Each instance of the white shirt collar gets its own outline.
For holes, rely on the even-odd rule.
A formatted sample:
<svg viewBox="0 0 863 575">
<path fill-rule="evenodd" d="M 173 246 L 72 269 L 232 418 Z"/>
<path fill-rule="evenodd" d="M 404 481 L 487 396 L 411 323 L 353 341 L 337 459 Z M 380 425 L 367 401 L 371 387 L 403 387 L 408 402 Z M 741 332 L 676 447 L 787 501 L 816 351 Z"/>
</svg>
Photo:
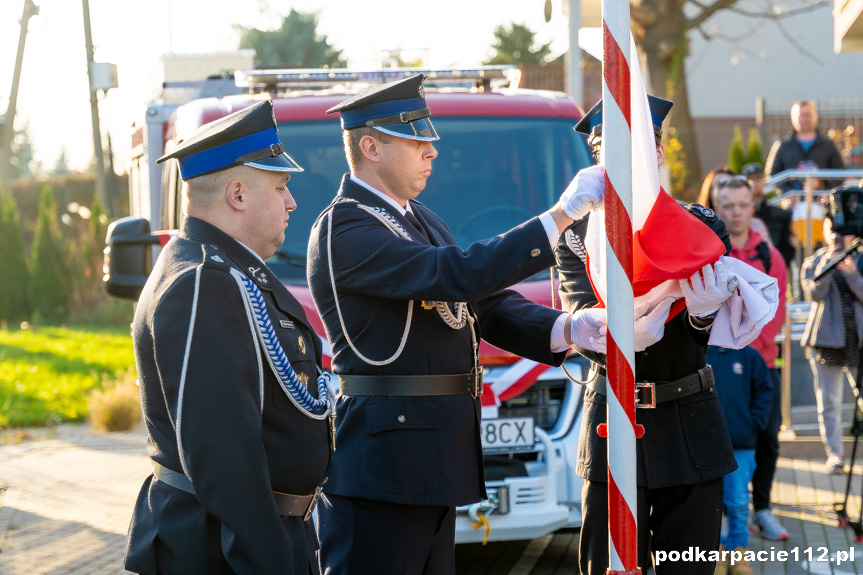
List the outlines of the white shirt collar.
<svg viewBox="0 0 863 575">
<path fill-rule="evenodd" d="M 260 261 L 265 264 L 265 262 L 261 256 L 254 251 L 243 243 L 235 238 L 235 241 L 245 248 Z"/>
<path fill-rule="evenodd" d="M 403 207 L 391 197 L 376 189 L 362 180 L 352 173 L 349 177 L 353 182 L 363 187 L 383 200 L 396 209 L 404 217 L 407 211 L 413 212 L 408 201 L 407 208 Z"/>
</svg>

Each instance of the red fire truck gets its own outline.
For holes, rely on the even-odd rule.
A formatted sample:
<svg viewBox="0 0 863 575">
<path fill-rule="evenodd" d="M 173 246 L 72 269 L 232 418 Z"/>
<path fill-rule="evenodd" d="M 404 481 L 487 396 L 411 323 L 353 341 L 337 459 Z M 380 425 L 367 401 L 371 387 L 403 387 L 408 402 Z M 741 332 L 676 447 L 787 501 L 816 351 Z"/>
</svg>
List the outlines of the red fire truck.
<svg viewBox="0 0 863 575">
<path fill-rule="evenodd" d="M 316 216 L 330 201 L 347 169 L 338 118 L 324 112 L 368 84 L 400 78 L 421 71 L 413 69 L 366 73 L 348 70 L 259 70 L 235 73 L 235 85 L 247 93 L 197 99 L 171 110 L 152 106 L 137 138 L 131 172 L 132 215 L 112 223 L 107 238 L 105 277 L 108 293 L 127 299 L 137 299 L 159 249 L 179 226 L 184 206 L 176 161 L 158 167 L 154 160 L 199 127 L 267 97 L 272 97 L 281 141 L 305 171 L 291 179 L 290 189 L 298 204 L 285 243 L 267 263 L 301 303 L 328 351 L 324 330 L 306 285 L 305 258 L 309 230 Z M 572 129 L 583 113 L 564 93 L 513 88 L 515 68 L 487 67 L 470 70 L 426 70 L 426 97 L 442 140 L 434 143 L 440 155 L 420 199 L 446 221 L 461 247 L 503 232 L 550 208 L 578 170 L 593 162 L 586 140 Z M 483 399 L 483 443 L 489 499 L 458 510 L 457 541 L 532 539 L 563 527 L 579 527 L 581 480 L 574 474 L 582 409 L 583 387 L 572 382 L 563 371 L 520 358 L 483 342 L 481 352 L 486 384 Z M 546 272 L 514 287 L 524 295 L 544 305 L 554 305 L 553 274 Z M 588 362 L 574 355 L 565 366 L 575 380 L 587 375 Z"/>
</svg>

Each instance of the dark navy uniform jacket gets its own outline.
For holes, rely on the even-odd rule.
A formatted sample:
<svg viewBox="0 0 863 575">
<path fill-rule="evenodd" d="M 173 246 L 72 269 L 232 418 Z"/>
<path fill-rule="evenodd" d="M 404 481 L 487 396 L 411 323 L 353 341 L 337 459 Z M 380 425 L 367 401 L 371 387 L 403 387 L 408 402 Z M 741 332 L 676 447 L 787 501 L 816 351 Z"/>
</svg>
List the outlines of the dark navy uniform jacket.
<svg viewBox="0 0 863 575">
<path fill-rule="evenodd" d="M 696 484 L 723 476 L 737 468 L 725 420 L 716 393 L 706 391 L 676 400 L 658 404 L 655 409 L 636 409 L 636 422 L 645 427 L 644 436 L 636 440 L 638 485 L 654 488 Z M 705 366 L 706 347 L 709 333 L 692 328 L 685 309 L 666 324 L 663 339 L 635 355 L 635 381 L 640 382 L 660 382 L 673 380 L 692 374 Z M 585 264 L 578 254 L 582 249 L 587 223 L 586 217 L 572 224 L 561 236 L 556 252 L 560 281 L 560 293 L 564 309 L 570 311 L 596 306 L 597 300 L 589 281 Z M 598 424 L 606 421 L 606 396 L 589 389 L 585 393 L 585 415 L 580 437 L 577 472 L 582 478 L 598 482 L 607 482 L 607 440 L 597 434 Z M 606 356 L 579 349 L 583 355 L 604 366 Z"/>
<path fill-rule="evenodd" d="M 298 495 L 312 494 L 324 477 L 329 457 L 327 423 L 304 416 L 284 393 L 261 351 L 237 283 L 229 269 L 236 268 L 255 281 L 266 302 L 268 314 L 286 354 L 299 377 L 307 376 L 311 393 L 316 396 L 316 368 L 321 362 L 320 341 L 308 324 L 304 310 L 264 264 L 242 245 L 209 223 L 187 217 L 180 234 L 165 246 L 139 300 L 132 328 L 150 458 L 177 473 L 187 472 L 197 494 L 183 492 L 150 476 L 141 489 L 130 528 L 125 567 L 138 573 L 190 573 L 301 574 L 318 573 L 316 539 L 311 521 L 304 522 L 301 517 L 279 517 L 272 490 Z"/>
<path fill-rule="evenodd" d="M 313 226 L 309 245 L 308 278 L 314 302 L 322 317 L 333 352 L 333 369 L 337 374 L 374 375 L 468 374 L 474 366 L 469 326 L 456 331 L 443 322 L 435 310 L 422 309 L 421 300 L 469 302 L 471 311 L 478 319 L 478 338 L 535 361 L 559 365 L 565 354 L 550 352 L 551 329 L 560 312 L 535 304 L 513 291 L 502 289 L 553 265 L 553 253 L 542 225 L 536 218 L 507 233 L 460 250 L 443 221 L 419 202 L 410 201 L 411 209 L 430 234 L 431 244 L 390 204 L 346 177 L 335 200 Z M 325 493 L 397 503 L 454 506 L 476 502 L 485 496 L 480 438 L 480 402 L 467 395 L 450 396 L 341 396 L 338 401 L 337 447 L 324 488 Z M 358 357 L 348 345 L 339 322 L 331 285 L 327 245 L 329 220 L 334 217 L 332 245 L 334 279 L 348 334 L 360 353 L 375 362 L 390 358 L 399 346 L 408 316 L 408 301 L 415 301 L 409 334 L 400 358 L 387 365 L 372 366 Z M 398 236 L 375 217 L 357 207 L 357 203 L 386 212 L 412 235 L 413 241 Z"/>
</svg>

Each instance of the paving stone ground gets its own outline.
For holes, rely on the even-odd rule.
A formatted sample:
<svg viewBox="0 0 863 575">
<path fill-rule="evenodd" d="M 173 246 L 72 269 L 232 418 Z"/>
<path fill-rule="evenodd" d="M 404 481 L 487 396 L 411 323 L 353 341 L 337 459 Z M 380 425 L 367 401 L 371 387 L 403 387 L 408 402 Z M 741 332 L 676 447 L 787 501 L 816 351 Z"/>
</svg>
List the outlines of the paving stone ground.
<svg viewBox="0 0 863 575">
<path fill-rule="evenodd" d="M 114 575 L 123 573 L 122 558 L 126 531 L 137 492 L 152 468 L 146 453 L 143 430 L 94 436 L 86 426 L 61 426 L 49 437 L 13 443 L 3 436 L 0 443 L 0 575 Z M 787 449 L 784 443 L 774 486 L 775 511 L 792 536 L 788 542 L 770 542 L 753 535 L 749 548 L 757 551 L 790 553 L 787 561 L 769 560 L 752 564 L 759 575 L 799 574 L 836 575 L 863 574 L 863 544 L 855 544 L 852 530 L 838 528 L 833 503 L 845 493 L 845 477 L 827 475 L 822 458 L 814 458 L 810 449 Z M 503 542 L 482 549 L 465 547 L 459 551 L 459 573 L 505 575 L 574 574 L 577 563 L 577 531 L 566 530 L 527 542 Z M 848 508 L 852 519 L 859 519 L 861 506 L 860 491 L 863 466 L 857 465 Z"/>
</svg>

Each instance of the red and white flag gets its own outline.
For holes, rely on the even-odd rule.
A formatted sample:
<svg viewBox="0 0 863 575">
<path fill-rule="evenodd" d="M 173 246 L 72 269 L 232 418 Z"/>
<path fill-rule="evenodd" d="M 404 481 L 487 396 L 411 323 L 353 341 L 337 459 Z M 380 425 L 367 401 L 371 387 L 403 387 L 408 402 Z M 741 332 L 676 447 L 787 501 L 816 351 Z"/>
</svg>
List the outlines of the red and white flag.
<svg viewBox="0 0 863 575">
<path fill-rule="evenodd" d="M 660 187 L 656 147 L 650 110 L 634 41 L 630 34 L 632 169 L 633 209 L 632 217 L 633 241 L 633 287 L 636 304 L 642 301 L 651 301 L 650 310 L 665 297 L 679 298 L 672 307 L 667 318 L 673 317 L 685 307 L 677 280 L 689 278 L 706 264 L 714 262 L 725 253 L 724 245 L 710 228 L 693 216 Z M 605 272 L 607 268 L 603 247 L 606 241 L 605 216 L 603 208 L 592 212 L 589 218 L 585 241 L 588 264 L 588 273 L 600 305 L 604 307 L 607 298 Z M 601 148 L 600 164 L 605 165 L 606 147 Z"/>
</svg>

